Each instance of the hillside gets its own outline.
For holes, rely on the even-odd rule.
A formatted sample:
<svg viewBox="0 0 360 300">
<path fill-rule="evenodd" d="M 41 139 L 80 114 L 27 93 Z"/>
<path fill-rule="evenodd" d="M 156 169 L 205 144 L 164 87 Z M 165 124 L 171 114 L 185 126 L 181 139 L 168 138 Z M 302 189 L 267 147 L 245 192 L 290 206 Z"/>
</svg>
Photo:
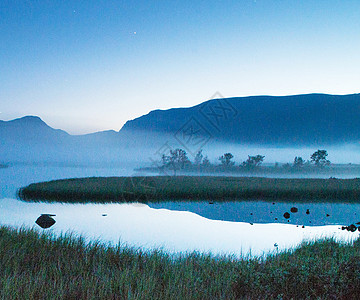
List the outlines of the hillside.
<svg viewBox="0 0 360 300">
<path fill-rule="evenodd" d="M 0 121 L 0 151 L 1 161 L 84 161 L 111 162 L 119 160 L 129 162 L 140 160 L 159 159 L 158 155 L 166 146 L 185 148 L 191 155 L 202 147 L 209 156 L 216 157 L 223 151 L 236 151 L 238 157 L 245 158 L 249 154 L 259 148 L 299 148 L 327 149 L 345 145 L 356 146 L 351 150 L 351 157 L 345 161 L 357 161 L 358 146 L 360 139 L 360 120 L 358 112 L 360 107 L 360 94 L 340 96 L 320 94 L 292 96 L 264 96 L 244 97 L 210 100 L 189 108 L 175 108 L 167 110 L 154 110 L 148 114 L 127 122 L 119 132 L 111 130 L 82 135 L 71 135 L 60 129 L 53 129 L 38 117 L 29 116 L 9 121 Z M 269 160 L 284 161 L 287 154 L 283 152 L 275 155 L 262 150 Z M 239 149 L 231 150 L 231 145 L 238 147 L 251 147 L 255 150 L 248 150 L 241 154 Z M 302 150 L 299 155 L 305 155 Z"/>
<path fill-rule="evenodd" d="M 179 108 L 167 110 L 155 110 L 146 115 L 127 122 L 119 132 L 143 131 L 149 129 L 153 133 L 178 134 L 185 130 L 196 132 L 204 136 L 210 136 L 219 141 L 243 144 L 280 145 L 302 146 L 307 145 L 333 145 L 347 143 L 357 143 L 360 139 L 360 120 L 359 116 L 360 100 L 360 94 L 340 96 L 321 94 L 310 94 L 306 95 L 286 96 L 264 96 L 242 97 L 211 100 L 190 108 Z"/>
<path fill-rule="evenodd" d="M 36 142 L 41 141 L 53 141 L 65 138 L 69 136 L 66 132 L 58 129 L 54 129 L 49 126 L 43 121 L 39 117 L 33 116 L 25 116 L 27 117 L 19 118 L 14 120 L 8 121 L 0 121 L 0 136 L 3 141 L 13 141 L 11 142 L 20 141 L 32 141 Z"/>
</svg>

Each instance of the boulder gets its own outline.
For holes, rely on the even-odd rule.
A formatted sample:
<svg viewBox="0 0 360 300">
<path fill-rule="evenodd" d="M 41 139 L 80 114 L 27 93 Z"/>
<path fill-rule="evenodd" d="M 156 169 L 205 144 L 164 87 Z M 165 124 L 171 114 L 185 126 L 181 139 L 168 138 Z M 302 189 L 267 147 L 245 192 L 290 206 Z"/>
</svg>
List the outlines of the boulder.
<svg viewBox="0 0 360 300">
<path fill-rule="evenodd" d="M 289 219 L 290 217 L 290 213 L 286 212 L 285 212 L 283 216 L 285 217 L 283 218 Z"/>
<path fill-rule="evenodd" d="M 46 229 L 54 225 L 57 222 L 51 217 L 56 215 L 47 214 L 43 214 L 34 222 L 41 227 L 41 228 Z"/>
<path fill-rule="evenodd" d="M 293 207 L 289 210 L 293 213 L 297 213 L 298 212 L 298 208 L 297 207 Z"/>
</svg>

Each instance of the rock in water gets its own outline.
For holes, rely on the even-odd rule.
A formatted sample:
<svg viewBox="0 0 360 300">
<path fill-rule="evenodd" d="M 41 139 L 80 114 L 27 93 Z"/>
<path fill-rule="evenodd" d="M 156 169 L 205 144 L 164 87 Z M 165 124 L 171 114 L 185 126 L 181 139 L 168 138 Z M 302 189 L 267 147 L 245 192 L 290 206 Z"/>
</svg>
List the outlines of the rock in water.
<svg viewBox="0 0 360 300">
<path fill-rule="evenodd" d="M 294 207 L 293 207 L 289 210 L 293 213 L 297 213 L 298 212 L 298 208 Z"/>
<path fill-rule="evenodd" d="M 285 212 L 283 216 L 285 217 L 283 218 L 289 219 L 290 217 L 290 213 L 286 212 Z"/>
<path fill-rule="evenodd" d="M 46 229 L 54 225 L 57 222 L 51 217 L 56 215 L 45 214 L 43 214 L 34 222 L 41 227 L 41 228 Z"/>
<path fill-rule="evenodd" d="M 357 229 L 357 227 L 353 224 L 352 224 L 348 226 L 348 231 L 355 232 Z"/>
</svg>

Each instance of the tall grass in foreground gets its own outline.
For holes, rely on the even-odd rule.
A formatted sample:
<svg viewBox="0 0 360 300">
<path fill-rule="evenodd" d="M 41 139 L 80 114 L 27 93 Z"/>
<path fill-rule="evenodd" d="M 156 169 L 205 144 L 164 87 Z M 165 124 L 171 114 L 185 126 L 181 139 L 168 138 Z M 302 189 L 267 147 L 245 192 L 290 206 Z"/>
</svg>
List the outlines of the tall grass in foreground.
<svg viewBox="0 0 360 300">
<path fill-rule="evenodd" d="M 147 177 L 98 177 L 58 180 L 32 184 L 19 190 L 20 199 L 32 201 L 36 200 L 47 201 L 76 202 L 156 202 L 174 200 L 206 200 L 223 201 L 247 199 L 276 200 L 296 200 L 356 202 L 360 201 L 360 179 L 281 179 L 275 178 L 241 177 L 187 176 L 151 176 Z"/>
<path fill-rule="evenodd" d="M 331 239 L 304 244 L 294 250 L 262 258 L 237 260 L 230 257 L 216 257 L 194 253 L 175 257 L 160 251 L 147 252 L 122 246 L 110 247 L 98 243 L 86 244 L 83 239 L 63 236 L 56 238 L 49 234 L 42 234 L 32 230 L 0 227 L 0 298 L 5 299 L 179 299 L 271 299 L 277 298 L 288 299 L 313 299 L 319 297 L 323 299 L 357 299 L 360 292 L 360 240 L 356 241 L 352 244 L 340 244 Z"/>
</svg>

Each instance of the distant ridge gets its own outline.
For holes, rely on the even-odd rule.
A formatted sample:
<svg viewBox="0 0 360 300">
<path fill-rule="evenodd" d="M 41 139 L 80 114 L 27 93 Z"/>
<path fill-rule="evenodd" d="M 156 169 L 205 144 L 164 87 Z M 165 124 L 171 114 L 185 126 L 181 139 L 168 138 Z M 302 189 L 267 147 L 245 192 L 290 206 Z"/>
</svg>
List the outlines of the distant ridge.
<svg viewBox="0 0 360 300">
<path fill-rule="evenodd" d="M 279 146 L 328 146 L 352 143 L 359 144 L 360 140 L 360 94 L 344 95 L 309 94 L 289 96 L 260 96 L 240 97 L 209 100 L 193 107 L 164 110 L 155 110 L 141 117 L 128 121 L 119 132 L 111 130 L 82 135 L 71 135 L 61 129 L 54 129 L 49 126 L 37 116 L 28 116 L 9 121 L 0 121 L 0 139 L 3 145 L 9 142 L 25 142 L 29 145 L 34 144 L 39 145 L 43 143 L 60 144 L 74 143 L 80 147 L 88 145 L 97 146 L 109 145 L 113 146 L 122 145 L 133 147 L 155 144 L 161 144 L 161 137 L 174 137 L 189 129 L 193 130 L 199 136 L 211 137 L 215 141 L 248 145 Z"/>
<path fill-rule="evenodd" d="M 43 141 L 55 141 L 62 138 L 69 136 L 65 131 L 58 129 L 54 129 L 49 126 L 37 116 L 26 116 L 21 118 L 20 118 L 9 121 L 0 121 L 0 138 L 4 141 L 32 141 L 36 142 Z"/>
<path fill-rule="evenodd" d="M 36 126 L 40 126 L 49 127 L 40 117 L 36 116 L 25 116 L 23 117 L 8 121 L 0 121 L 0 124 L 2 124 L 2 126 L 9 126 L 7 127 L 14 126 L 22 126 L 27 125 Z"/>
<path fill-rule="evenodd" d="M 166 110 L 155 110 L 146 115 L 127 122 L 119 132 L 143 131 L 148 130 L 153 133 L 174 134 L 185 129 L 187 125 L 191 127 L 204 135 L 210 135 L 219 141 L 243 144 L 282 145 L 334 145 L 348 143 L 358 143 L 360 139 L 360 94 L 344 95 L 309 94 L 305 95 L 283 96 L 256 96 L 209 100 L 196 106 L 187 108 L 178 108 Z"/>
<path fill-rule="evenodd" d="M 40 117 L 36 116 L 26 116 L 8 121 L 0 121 L 0 137 L 4 140 L 16 140 L 27 141 L 32 140 L 33 142 L 37 142 L 44 140 L 51 142 L 58 142 L 60 139 L 62 142 L 73 141 L 82 141 L 94 138 L 98 141 L 102 139 L 110 139 L 118 136 L 118 132 L 111 130 L 97 132 L 88 134 L 80 135 L 69 135 L 66 131 L 59 129 L 55 129 L 46 124 Z"/>
<path fill-rule="evenodd" d="M 76 165 L 80 163 L 89 163 L 92 161 L 110 161 L 115 157 L 119 147 L 119 133 L 114 131 L 108 131 L 76 136 L 59 129 L 55 129 L 49 126 L 40 118 L 36 116 L 27 116 L 9 121 L 0 121 L 0 162 L 9 162 L 13 161 L 28 162 L 60 162 L 61 166 L 65 161 L 65 165 Z M 109 149 L 115 149 L 113 152 Z"/>
</svg>

